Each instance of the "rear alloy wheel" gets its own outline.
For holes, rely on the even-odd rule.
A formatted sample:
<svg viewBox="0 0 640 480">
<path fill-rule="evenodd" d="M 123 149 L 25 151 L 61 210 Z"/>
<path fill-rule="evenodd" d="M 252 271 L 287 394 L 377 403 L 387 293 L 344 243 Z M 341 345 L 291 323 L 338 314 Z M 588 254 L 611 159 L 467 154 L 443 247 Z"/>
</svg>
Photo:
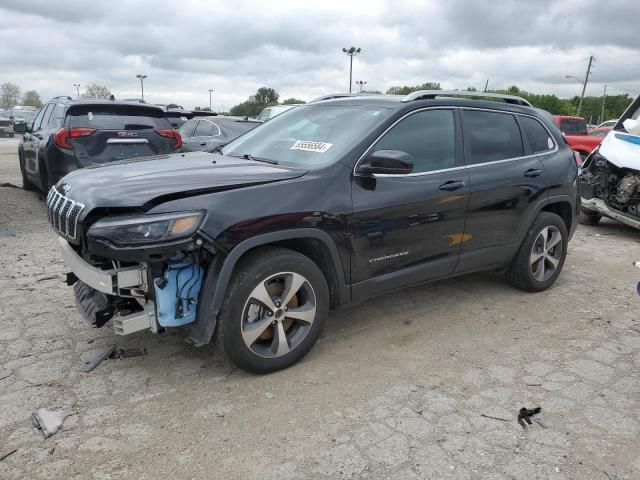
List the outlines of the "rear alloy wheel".
<svg viewBox="0 0 640 480">
<path fill-rule="evenodd" d="M 567 228 L 562 218 L 552 212 L 541 212 L 531 226 L 507 273 L 507 277 L 514 286 L 527 291 L 538 292 L 547 289 L 555 282 L 561 271 L 566 257 L 568 240 Z"/>
<path fill-rule="evenodd" d="M 226 355 L 239 367 L 252 373 L 270 373 L 287 367 L 297 362 L 313 347 L 320 335 L 328 313 L 329 298 L 327 282 L 318 266 L 307 257 L 294 251 L 281 248 L 264 248 L 248 254 L 239 264 L 227 292 L 219 318 L 218 331 L 218 342 Z"/>
</svg>

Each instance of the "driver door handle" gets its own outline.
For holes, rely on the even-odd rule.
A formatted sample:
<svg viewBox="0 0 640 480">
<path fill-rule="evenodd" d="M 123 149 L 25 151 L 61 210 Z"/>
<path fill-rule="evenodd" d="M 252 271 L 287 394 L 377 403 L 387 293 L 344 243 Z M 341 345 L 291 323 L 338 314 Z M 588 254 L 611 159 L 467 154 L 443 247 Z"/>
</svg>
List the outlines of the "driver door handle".
<svg viewBox="0 0 640 480">
<path fill-rule="evenodd" d="M 206 146 L 206 142 L 202 142 L 201 141 L 200 146 Z"/>
<path fill-rule="evenodd" d="M 524 174 L 525 177 L 530 177 L 534 178 L 540 176 L 543 172 L 543 170 L 541 169 L 528 169 Z"/>
<path fill-rule="evenodd" d="M 451 180 L 453 181 L 448 181 L 441 185 L 439 187 L 440 190 L 453 191 L 457 190 L 464 187 L 466 185 L 464 181 L 456 180 Z"/>
</svg>

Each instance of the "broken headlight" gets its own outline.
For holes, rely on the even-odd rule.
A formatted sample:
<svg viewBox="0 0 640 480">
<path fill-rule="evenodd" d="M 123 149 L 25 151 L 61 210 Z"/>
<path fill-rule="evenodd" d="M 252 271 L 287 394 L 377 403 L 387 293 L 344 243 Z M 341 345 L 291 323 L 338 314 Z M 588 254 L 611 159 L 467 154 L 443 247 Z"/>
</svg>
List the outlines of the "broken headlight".
<svg viewBox="0 0 640 480">
<path fill-rule="evenodd" d="M 126 246 L 137 245 L 143 245 L 165 241 L 169 241 L 188 237 L 196 231 L 203 219 L 205 213 L 197 211 L 195 212 L 184 212 L 163 214 L 109 217 L 98 221 L 89 228 L 88 236 L 93 239 L 105 240 L 116 245 Z"/>
</svg>

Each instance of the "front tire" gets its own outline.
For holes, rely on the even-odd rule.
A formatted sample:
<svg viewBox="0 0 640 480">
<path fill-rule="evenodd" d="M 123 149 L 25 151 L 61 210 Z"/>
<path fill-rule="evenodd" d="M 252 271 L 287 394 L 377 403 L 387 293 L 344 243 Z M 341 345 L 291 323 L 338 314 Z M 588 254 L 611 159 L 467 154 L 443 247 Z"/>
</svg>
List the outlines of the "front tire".
<svg viewBox="0 0 640 480">
<path fill-rule="evenodd" d="M 567 228 L 562 218 L 552 212 L 541 212 L 536 218 L 530 228 L 507 273 L 507 278 L 516 287 L 529 292 L 539 292 L 547 289 L 555 282 L 563 267 L 567 253 L 568 239 Z"/>
<path fill-rule="evenodd" d="M 228 288 L 219 317 L 218 332 L 218 342 L 223 352 L 239 367 L 251 373 L 264 374 L 274 372 L 289 367 L 303 358 L 318 340 L 327 318 L 329 305 L 329 293 L 326 279 L 317 265 L 307 257 L 289 249 L 267 247 L 251 252 L 240 261 Z"/>
</svg>

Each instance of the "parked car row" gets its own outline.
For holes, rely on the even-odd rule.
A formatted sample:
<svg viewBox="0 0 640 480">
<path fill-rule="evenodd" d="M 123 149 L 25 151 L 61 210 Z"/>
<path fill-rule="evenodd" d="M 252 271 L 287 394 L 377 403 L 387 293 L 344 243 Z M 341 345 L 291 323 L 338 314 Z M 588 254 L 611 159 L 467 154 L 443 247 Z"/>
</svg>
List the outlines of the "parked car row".
<svg viewBox="0 0 640 480">
<path fill-rule="evenodd" d="M 166 111 L 159 107 L 141 102 L 87 99 L 74 100 L 68 97 L 55 97 L 40 109 L 32 122 L 18 124 L 15 128 L 24 135 L 18 147 L 18 153 L 24 188 L 29 189 L 36 188 L 46 192 L 60 179 L 75 169 L 123 160 L 184 151 L 210 150 L 226 143 L 262 123 L 234 117 L 210 116 L 192 116 L 180 130 L 184 136 L 173 128 Z M 9 121 L 0 120 L 0 128 L 9 129 Z"/>
<path fill-rule="evenodd" d="M 306 355 L 320 337 L 329 309 L 357 304 L 375 295 L 410 285 L 485 270 L 503 271 L 517 288 L 538 292 L 552 286 L 562 269 L 579 208 L 576 189 L 578 170 L 573 153 L 552 118 L 520 97 L 474 92 L 419 91 L 406 95 L 352 96 L 345 94 L 292 108 L 210 152 L 175 153 L 183 136 L 171 129 L 161 109 L 137 103 L 51 101 L 39 114 L 23 146 L 21 162 L 28 160 L 27 180 L 51 186 L 47 198 L 49 221 L 57 234 L 81 315 L 96 328 L 110 321 L 119 336 L 145 330 L 158 333 L 172 327 L 189 326 L 188 340 L 197 345 L 208 344 L 215 333 L 224 352 L 242 369 L 263 374 L 290 366 Z M 190 120 L 180 127 L 185 139 L 222 137 L 234 127 L 249 127 L 246 120 L 204 117 Z M 73 171 L 53 184 L 53 164 L 94 167 Z M 37 162 L 48 155 L 56 156 L 43 179 Z M 126 162 L 112 161 L 125 157 L 137 157 Z"/>
</svg>

